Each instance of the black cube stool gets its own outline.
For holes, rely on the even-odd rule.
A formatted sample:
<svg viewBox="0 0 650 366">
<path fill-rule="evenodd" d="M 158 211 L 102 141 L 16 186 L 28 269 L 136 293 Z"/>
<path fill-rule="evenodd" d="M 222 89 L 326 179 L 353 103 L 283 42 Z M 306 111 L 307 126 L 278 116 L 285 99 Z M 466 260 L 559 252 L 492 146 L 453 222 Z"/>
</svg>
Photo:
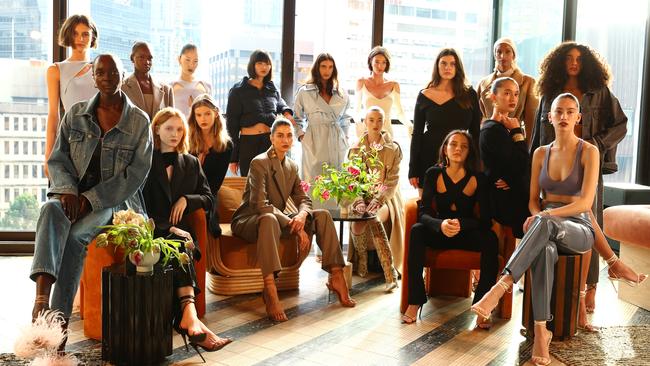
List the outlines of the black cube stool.
<svg viewBox="0 0 650 366">
<path fill-rule="evenodd" d="M 555 265 L 555 274 L 553 286 L 553 291 L 551 299 L 551 312 L 553 316 L 553 320 L 547 323 L 547 328 L 553 332 L 553 341 L 568 340 L 577 333 L 577 325 L 579 300 L 581 277 L 581 269 L 586 260 L 585 255 L 591 255 L 590 251 L 585 254 L 579 255 L 575 255 L 559 254 L 557 263 Z M 531 274 L 529 269 L 525 275 L 522 324 L 524 328 L 521 333 L 528 338 L 532 339 L 534 336 L 534 322 L 532 304 L 531 291 L 537 291 L 532 287 Z"/>
<path fill-rule="evenodd" d="M 144 365 L 157 364 L 167 356 L 172 354 L 172 307 L 173 285 L 172 271 L 171 267 L 163 267 L 156 265 L 153 272 L 144 274 L 135 272 L 134 268 L 129 263 L 104 267 L 102 274 L 102 359 L 116 365 Z"/>
</svg>

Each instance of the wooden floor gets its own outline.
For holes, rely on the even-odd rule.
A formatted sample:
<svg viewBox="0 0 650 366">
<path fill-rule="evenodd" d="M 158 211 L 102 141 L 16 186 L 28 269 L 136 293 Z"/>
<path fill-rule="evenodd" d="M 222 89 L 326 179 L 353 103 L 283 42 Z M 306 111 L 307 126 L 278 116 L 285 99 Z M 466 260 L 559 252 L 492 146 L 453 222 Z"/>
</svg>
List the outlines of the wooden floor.
<svg viewBox="0 0 650 366">
<path fill-rule="evenodd" d="M 399 291 L 389 294 L 383 292 L 384 282 L 378 273 L 365 278 L 354 277 L 352 293 L 358 304 L 356 308 L 350 309 L 340 307 L 333 297 L 328 303 L 328 294 L 324 284 L 326 275 L 310 256 L 302 266 L 300 291 L 282 292 L 281 299 L 290 320 L 284 323 L 273 323 L 265 317 L 264 306 L 259 295 L 246 295 L 227 297 L 208 294 L 208 313 L 204 319 L 212 330 L 236 340 L 221 351 L 204 354 L 209 364 L 220 365 L 446 365 L 511 365 L 528 364 L 530 346 L 520 334 L 521 293 L 516 290 L 513 318 L 508 321 L 498 320 L 491 331 L 472 330 L 475 317 L 469 310 L 471 299 L 446 297 L 430 299 L 423 312 L 423 320 L 414 325 L 401 325 L 399 310 Z M 0 303 L 0 352 L 12 352 L 13 343 L 20 327 L 29 324 L 35 285 L 28 278 L 31 257 L 0 257 L 0 276 L 5 297 Z M 645 310 L 618 300 L 610 282 L 602 281 L 598 292 L 596 312 L 591 321 L 598 326 L 624 325 L 650 318 Z M 174 335 L 174 352 L 167 363 L 180 365 L 197 364 L 202 361 L 195 353 L 184 350 L 180 336 Z M 71 324 L 71 334 L 68 350 L 97 346 L 97 342 L 83 338 L 82 321 L 76 313 Z M 555 359 L 552 365 L 562 365 Z"/>
</svg>

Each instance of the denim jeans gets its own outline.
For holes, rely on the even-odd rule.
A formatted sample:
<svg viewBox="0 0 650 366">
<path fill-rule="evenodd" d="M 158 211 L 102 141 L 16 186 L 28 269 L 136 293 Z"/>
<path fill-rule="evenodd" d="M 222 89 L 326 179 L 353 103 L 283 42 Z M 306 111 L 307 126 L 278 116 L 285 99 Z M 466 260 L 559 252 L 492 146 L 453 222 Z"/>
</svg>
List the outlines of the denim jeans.
<svg viewBox="0 0 650 366">
<path fill-rule="evenodd" d="M 102 209 L 90 212 L 85 216 L 72 223 L 65 215 L 60 201 L 56 198 L 51 198 L 42 206 L 36 229 L 35 248 L 30 277 L 33 281 L 38 273 L 46 273 L 52 275 L 56 280 L 52 294 L 51 309 L 60 310 L 67 319 L 71 315 L 74 297 L 78 289 L 81 274 L 87 250 L 86 247 L 101 230 L 98 226 L 109 224 L 112 216 L 113 209 Z"/>
</svg>

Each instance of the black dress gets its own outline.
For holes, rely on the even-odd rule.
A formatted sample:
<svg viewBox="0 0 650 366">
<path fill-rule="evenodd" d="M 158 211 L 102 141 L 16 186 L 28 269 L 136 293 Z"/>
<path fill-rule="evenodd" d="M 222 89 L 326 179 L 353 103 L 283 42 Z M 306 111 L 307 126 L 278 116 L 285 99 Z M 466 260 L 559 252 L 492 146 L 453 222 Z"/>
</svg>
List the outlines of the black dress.
<svg viewBox="0 0 650 366">
<path fill-rule="evenodd" d="M 420 181 L 420 187 L 423 187 L 425 171 L 437 163 L 439 150 L 446 135 L 453 130 L 458 129 L 468 130 L 474 140 L 475 147 L 477 146 L 481 117 L 477 94 L 471 86 L 468 91 L 471 102 L 470 108 L 464 108 L 453 98 L 440 105 L 428 98 L 420 91 L 416 100 L 414 115 L 414 128 L 411 142 L 408 178 L 418 177 Z"/>
<path fill-rule="evenodd" d="M 492 120 L 488 120 L 483 123 L 480 134 L 479 143 L 480 152 L 485 174 L 488 180 L 490 201 L 492 217 L 500 223 L 511 227 L 516 238 L 523 238 L 523 224 L 530 214 L 528 210 L 530 174 L 530 161 L 527 144 L 525 140 L 514 142 L 510 136 L 518 132 L 522 133 L 520 127 L 509 132 L 501 123 Z M 510 186 L 508 190 L 499 189 L 493 184 L 500 178 Z"/>
<path fill-rule="evenodd" d="M 226 175 L 232 152 L 232 143 L 228 142 L 226 149 L 222 152 L 216 152 L 213 147 L 210 148 L 203 161 L 202 168 L 205 175 L 212 194 L 213 201 L 212 208 L 207 211 L 207 215 L 208 227 L 210 231 L 215 237 L 219 237 L 221 234 L 221 230 L 219 224 L 217 194 L 221 186 Z"/>
<path fill-rule="evenodd" d="M 498 240 L 491 228 L 489 201 L 486 193 L 485 178 L 481 173 L 473 173 L 469 172 L 455 184 L 446 173 L 446 168 L 436 166 L 427 170 L 424 181 L 422 200 L 418 203 L 418 222 L 412 226 L 409 240 L 408 269 L 409 273 L 408 282 L 408 303 L 418 305 L 426 303 L 427 299 L 422 276 L 426 247 L 430 247 L 434 249 L 458 249 L 481 252 L 481 275 L 474 297 L 474 302 L 478 301 L 495 284 L 498 271 Z M 447 237 L 442 233 L 441 226 L 444 219 L 459 219 L 461 229 L 459 233 L 452 237 Z M 472 177 L 477 177 L 477 188 L 472 196 L 467 196 L 462 192 Z M 441 175 L 446 191 L 441 193 L 437 191 L 437 180 Z M 480 218 L 476 218 L 474 214 L 474 206 L 478 201 L 480 209 Z M 431 206 L 435 201 L 436 212 Z M 433 281 L 441 280 L 432 277 Z"/>
</svg>

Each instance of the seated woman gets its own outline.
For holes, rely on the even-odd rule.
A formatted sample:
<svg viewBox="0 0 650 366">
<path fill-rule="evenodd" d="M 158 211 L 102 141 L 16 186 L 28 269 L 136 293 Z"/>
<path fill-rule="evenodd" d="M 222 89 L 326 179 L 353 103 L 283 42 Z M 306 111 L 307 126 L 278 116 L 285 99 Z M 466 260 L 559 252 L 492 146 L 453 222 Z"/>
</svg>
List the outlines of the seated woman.
<svg viewBox="0 0 650 366">
<path fill-rule="evenodd" d="M 187 221 L 187 214 L 201 208 L 206 210 L 212 208 L 212 198 L 210 190 L 197 158 L 185 153 L 187 148 L 185 123 L 184 116 L 180 110 L 168 107 L 158 112 L 152 122 L 151 127 L 153 135 L 154 149 L 151 168 L 144 187 L 143 192 L 148 215 L 155 221 L 155 237 L 163 236 L 193 242 L 190 225 Z M 176 289 L 174 305 L 174 328 L 183 338 L 187 335 L 193 348 L 200 354 L 197 346 L 209 352 L 218 350 L 232 341 L 227 338 L 220 338 L 211 331 L 198 319 L 194 299 L 199 290 L 196 283 L 196 274 L 191 259 L 186 268 L 181 268 L 177 261 L 171 261 L 174 268 L 174 288 Z M 199 260 L 201 254 L 193 244 L 184 248 L 190 257 Z"/>
<path fill-rule="evenodd" d="M 471 136 L 466 130 L 453 130 L 445 138 L 439 152 L 439 164 L 428 169 L 425 175 L 422 198 L 418 210 L 418 221 L 411 229 L 408 258 L 409 286 L 408 306 L 402 318 L 403 322 L 409 324 L 415 323 L 418 312 L 427 301 L 422 275 L 426 247 L 437 249 L 461 249 L 481 253 L 480 280 L 475 291 L 474 302 L 481 298 L 496 281 L 498 269 L 498 240 L 491 228 L 491 221 L 488 195 L 484 176 L 476 171 L 477 160 Z M 491 325 L 485 318 L 477 318 L 477 327 L 488 330 Z M 480 218 L 475 218 L 474 211 L 475 203 L 479 204 Z M 432 210 L 432 203 L 436 208 L 436 214 Z"/>
<path fill-rule="evenodd" d="M 218 238 L 221 234 L 217 209 L 217 194 L 222 184 L 229 165 L 233 145 L 222 121 L 219 108 L 213 98 L 207 94 L 201 94 L 195 98 L 192 104 L 188 121 L 189 129 L 190 153 L 198 158 L 209 185 L 213 200 L 213 205 L 208 214 L 208 225 L 210 232 Z"/>
<path fill-rule="evenodd" d="M 251 161 L 250 168 L 241 206 L 233 214 L 231 226 L 234 234 L 249 242 L 257 243 L 257 256 L 261 269 L 264 283 L 263 296 L 270 319 L 276 321 L 288 321 L 278 297 L 275 279 L 282 268 L 278 251 L 281 236 L 295 234 L 299 239 L 300 251 L 304 253 L 309 249 L 313 235 L 316 234 L 316 241 L 323 253 L 322 269 L 330 273 L 327 287 L 337 293 L 340 303 L 346 307 L 353 307 L 357 304 L 350 298 L 342 270 L 345 264 L 333 221 L 328 211 L 324 210 L 312 209 L 311 201 L 301 187 L 297 164 L 290 159 L 287 155 L 291 148 L 294 136 L 291 121 L 279 116 L 272 125 L 270 137 L 272 146 L 268 151 L 257 156 Z M 287 201 L 290 197 L 299 211 L 290 213 Z"/>
<path fill-rule="evenodd" d="M 362 146 L 367 150 L 376 149 L 381 165 L 377 166 L 365 166 L 368 170 L 377 169 L 380 173 L 380 182 L 386 188 L 379 191 L 367 205 L 362 199 L 356 201 L 354 207 L 356 211 L 366 211 L 376 215 L 376 220 L 352 222 L 351 227 L 353 243 L 359 257 L 357 273 L 362 277 L 367 274 L 367 247 L 375 247 L 383 269 L 386 282 L 386 291 L 391 291 L 397 287 L 397 271 L 392 263 L 401 263 L 403 250 L 403 230 L 404 222 L 402 201 L 399 191 L 399 167 L 402 157 L 401 148 L 383 128 L 384 111 L 380 107 L 374 106 L 369 108 L 364 120 L 366 131 L 361 137 L 357 146 L 350 149 L 349 154 L 358 154 Z M 383 225 L 390 228 L 390 243 Z"/>
<path fill-rule="evenodd" d="M 594 243 L 594 232 L 589 215 L 598 181 L 599 153 L 596 147 L 575 136 L 573 132 L 575 124 L 581 119 L 579 103 L 576 97 L 569 93 L 562 93 L 554 99 L 549 116 L 555 132 L 555 139 L 550 145 L 542 146 L 535 150 L 532 161 L 529 208 L 532 216 L 528 217 L 524 225 L 525 235 L 506 265 L 500 280 L 472 309 L 479 317 L 488 318 L 502 295 L 530 268 L 532 273 L 532 285 L 535 290 L 532 294 L 534 325 L 534 341 L 532 362 L 537 365 L 548 365 L 551 361 L 549 354 L 549 347 L 552 337 L 552 332 L 546 329 L 546 322 L 552 318 L 550 306 L 555 264 L 559 252 L 579 254 L 589 251 Z M 543 198 L 540 205 L 540 192 Z"/>
<path fill-rule="evenodd" d="M 507 116 L 517 108 L 519 97 L 519 86 L 514 79 L 507 77 L 502 77 L 492 81 L 489 98 L 493 109 L 490 119 L 484 122 L 480 132 L 479 149 L 489 186 L 490 205 L 492 210 L 491 216 L 501 224 L 511 227 L 515 237 L 519 238 L 523 236 L 523 223 L 530 214 L 528 210 L 529 178 L 529 154 L 523 131 L 517 118 Z"/>
</svg>

